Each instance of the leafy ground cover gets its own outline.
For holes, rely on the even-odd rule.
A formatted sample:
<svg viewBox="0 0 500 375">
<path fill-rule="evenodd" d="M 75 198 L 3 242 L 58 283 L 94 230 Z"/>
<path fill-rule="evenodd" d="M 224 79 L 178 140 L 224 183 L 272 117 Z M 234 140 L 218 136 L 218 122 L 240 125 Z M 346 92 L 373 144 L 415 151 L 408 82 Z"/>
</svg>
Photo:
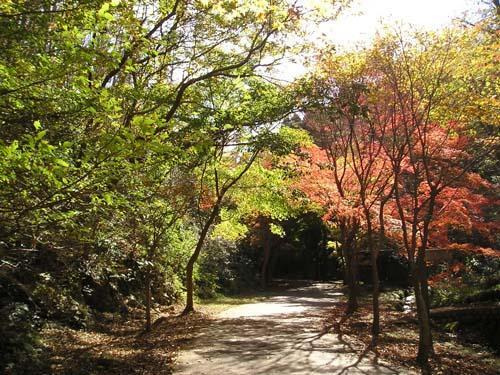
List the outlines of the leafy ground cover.
<svg viewBox="0 0 500 375">
<path fill-rule="evenodd" d="M 378 358 L 393 364 L 405 366 L 416 369 L 418 368 L 415 358 L 418 347 L 418 326 L 415 313 L 411 311 L 402 311 L 401 306 L 400 293 L 391 291 L 382 293 L 381 298 L 381 332 L 378 349 Z M 500 367 L 500 357 L 482 343 L 473 342 L 439 327 L 434 326 L 435 355 L 430 359 L 434 374 L 444 374 L 448 375 L 459 374 L 463 375 L 467 374 L 474 375 L 479 374 L 492 375 L 497 374 Z M 371 336 L 371 300 L 369 295 L 365 295 L 360 300 L 360 308 L 348 318 L 344 313 L 348 303 L 344 300 L 333 305 L 324 321 L 325 329 L 332 330 L 348 343 L 351 348 L 358 352 L 360 356 L 365 356 L 369 351 Z"/>
<path fill-rule="evenodd" d="M 102 314 L 95 324 L 85 330 L 77 330 L 54 324 L 46 326 L 42 331 L 42 349 L 39 362 L 26 365 L 25 374 L 52 374 L 63 375 L 76 374 L 171 374 L 178 349 L 194 337 L 197 332 L 211 323 L 214 315 L 237 305 L 261 302 L 275 295 L 290 285 L 286 283 L 277 283 L 267 291 L 248 292 L 232 296 L 219 295 L 215 298 L 198 301 L 198 312 L 186 316 L 181 316 L 182 305 L 154 310 L 153 330 L 145 334 L 143 312 L 140 308 L 132 310 L 126 319 L 116 314 Z M 378 358 L 386 362 L 416 370 L 415 355 L 418 343 L 417 323 L 414 313 L 401 311 L 402 291 L 387 291 L 381 295 L 381 306 L 383 310 L 382 327 L 378 352 Z M 500 358 L 482 344 L 468 340 L 461 335 L 457 335 L 434 326 L 435 354 L 431 363 L 435 374 L 496 374 L 500 364 Z M 367 356 L 370 339 L 371 317 L 370 295 L 362 295 L 360 309 L 347 319 L 344 314 L 346 306 L 345 297 L 341 297 L 323 318 L 323 330 L 337 333 L 341 341 L 361 357 Z"/>
<path fill-rule="evenodd" d="M 159 311 L 161 317 L 155 321 L 152 332 L 144 333 L 144 325 L 143 314 L 139 312 L 131 315 L 127 322 L 110 317 L 86 331 L 77 331 L 66 327 L 54 326 L 45 328 L 42 333 L 44 338 L 43 343 L 46 349 L 45 368 L 41 369 L 41 373 L 65 374 L 170 374 L 172 365 L 177 348 L 199 328 L 210 321 L 209 315 L 202 313 L 197 313 L 187 317 L 180 316 L 175 310 Z"/>
<path fill-rule="evenodd" d="M 265 291 L 249 292 L 232 296 L 219 295 L 215 298 L 199 300 L 199 311 L 188 316 L 181 316 L 182 306 L 178 305 L 155 310 L 153 329 L 148 333 L 144 333 L 144 312 L 140 309 L 132 310 L 126 320 L 116 314 L 103 314 L 95 324 L 85 330 L 78 330 L 56 324 L 47 325 L 40 334 L 43 338 L 38 362 L 27 364 L 23 370 L 25 374 L 56 374 L 60 375 L 107 374 L 171 374 L 173 361 L 180 346 L 192 338 L 199 329 L 209 324 L 213 316 L 222 311 L 237 305 L 262 301 L 277 291 Z"/>
</svg>

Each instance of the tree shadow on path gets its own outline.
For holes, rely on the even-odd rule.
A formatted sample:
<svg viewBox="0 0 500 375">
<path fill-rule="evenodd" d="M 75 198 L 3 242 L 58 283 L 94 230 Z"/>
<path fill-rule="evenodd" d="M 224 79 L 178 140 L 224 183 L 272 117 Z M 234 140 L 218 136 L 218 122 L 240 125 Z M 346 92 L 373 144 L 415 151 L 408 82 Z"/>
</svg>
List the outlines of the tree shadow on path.
<svg viewBox="0 0 500 375">
<path fill-rule="evenodd" d="M 324 317 L 324 310 L 332 305 L 341 295 L 339 286 L 334 284 L 318 284 L 310 283 L 304 286 L 288 290 L 264 302 L 238 306 L 222 313 L 219 319 L 212 322 L 209 326 L 198 333 L 180 355 L 175 373 L 182 374 L 363 374 L 398 374 L 399 372 L 387 366 L 374 364 L 368 356 L 368 351 L 361 356 L 356 355 L 356 350 L 347 342 L 338 338 L 327 329 L 322 329 L 321 322 Z"/>
</svg>

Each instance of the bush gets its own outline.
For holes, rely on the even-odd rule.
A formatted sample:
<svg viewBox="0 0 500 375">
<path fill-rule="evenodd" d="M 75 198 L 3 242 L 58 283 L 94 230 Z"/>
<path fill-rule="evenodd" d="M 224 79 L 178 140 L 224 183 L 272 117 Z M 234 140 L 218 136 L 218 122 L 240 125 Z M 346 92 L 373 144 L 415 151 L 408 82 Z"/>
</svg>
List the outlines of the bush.
<svg viewBox="0 0 500 375">
<path fill-rule="evenodd" d="M 234 242 L 219 238 L 215 238 L 207 241 L 201 256 L 196 276 L 197 293 L 200 298 L 214 298 L 221 290 L 234 283 L 235 275 L 230 267 L 231 259 L 231 253 L 236 252 L 236 247 Z"/>
<path fill-rule="evenodd" d="M 43 317 L 50 320 L 58 321 L 73 328 L 83 328 L 87 325 L 89 317 L 89 312 L 87 306 L 81 301 L 77 301 L 71 293 L 71 291 L 62 287 L 46 273 L 40 275 L 40 281 L 36 286 L 32 292 L 32 297 L 40 307 Z"/>
<path fill-rule="evenodd" d="M 219 293 L 227 293 L 231 294 L 236 293 L 249 286 L 256 285 L 256 266 L 255 261 L 245 247 L 233 241 L 220 238 L 215 238 L 208 240 L 202 253 L 196 275 L 197 293 L 200 298 L 213 298 Z"/>
<path fill-rule="evenodd" d="M 36 362 L 38 353 L 38 329 L 40 328 L 41 322 L 36 305 L 30 297 L 28 290 L 13 277 L 4 274 L 0 274 L 0 373 L 8 369 L 14 374 L 18 364 L 23 364 L 32 362 Z"/>
<path fill-rule="evenodd" d="M 438 281 L 432 282 L 431 293 L 431 304 L 433 307 L 468 304 L 473 303 L 496 302 L 500 302 L 500 259 L 491 257 L 479 256 L 475 256 L 466 258 L 463 264 L 447 265 L 442 265 L 438 271 L 438 274 L 430 278 Z"/>
</svg>

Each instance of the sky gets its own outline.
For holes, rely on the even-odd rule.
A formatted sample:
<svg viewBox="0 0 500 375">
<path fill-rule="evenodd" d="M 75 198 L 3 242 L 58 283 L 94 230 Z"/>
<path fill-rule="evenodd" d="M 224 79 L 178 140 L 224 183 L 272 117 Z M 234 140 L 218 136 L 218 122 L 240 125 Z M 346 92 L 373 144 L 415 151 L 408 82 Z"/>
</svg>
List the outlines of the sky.
<svg viewBox="0 0 500 375">
<path fill-rule="evenodd" d="M 437 30 L 451 24 L 453 20 L 463 16 L 466 11 L 470 16 L 478 10 L 478 0 L 353 0 L 350 8 L 346 10 L 334 21 L 324 24 L 318 29 L 311 32 L 311 39 L 320 44 L 322 39 L 332 42 L 336 45 L 338 51 L 347 50 L 369 44 L 384 25 L 410 25 L 418 29 Z M 288 62 L 279 69 L 284 80 L 290 81 L 307 71 L 302 64 Z"/>
<path fill-rule="evenodd" d="M 369 42 L 381 28 L 383 23 L 388 24 L 395 24 L 399 23 L 410 24 L 419 28 L 436 30 L 450 24 L 452 20 L 461 16 L 466 12 L 477 10 L 476 0 L 354 0 L 351 7 L 342 14 L 335 22 L 323 26 L 322 31 L 341 47 L 348 47 L 356 44 Z"/>
</svg>

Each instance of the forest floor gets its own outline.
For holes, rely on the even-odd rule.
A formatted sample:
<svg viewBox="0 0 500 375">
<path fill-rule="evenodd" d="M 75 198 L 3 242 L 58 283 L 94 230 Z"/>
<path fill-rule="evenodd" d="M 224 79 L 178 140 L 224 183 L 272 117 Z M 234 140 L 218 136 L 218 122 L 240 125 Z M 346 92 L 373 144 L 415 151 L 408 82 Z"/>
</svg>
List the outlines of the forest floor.
<svg viewBox="0 0 500 375">
<path fill-rule="evenodd" d="M 474 337 L 460 337 L 456 334 L 446 331 L 443 327 L 435 326 L 433 332 L 435 355 L 431 360 L 431 365 L 434 375 L 494 375 L 500 373 L 500 358 L 492 349 L 487 347 L 484 340 L 480 336 Z M 417 364 L 415 360 L 418 346 L 418 327 L 415 312 L 406 312 L 397 307 L 399 302 L 394 299 L 394 293 L 389 290 L 382 293 L 380 298 L 381 312 L 381 333 L 378 348 L 378 357 L 394 365 L 406 366 L 416 368 Z M 323 321 L 324 326 L 329 328 L 339 336 L 348 336 L 356 343 L 352 346 L 362 357 L 371 340 L 371 294 L 367 291 L 359 298 L 360 306 L 358 311 L 348 318 L 343 314 L 347 306 L 344 297 L 336 301 L 330 308 L 327 315 Z"/>
<path fill-rule="evenodd" d="M 380 362 L 375 364 L 373 355 L 366 353 L 360 356 L 349 337 L 340 337 L 331 333 L 329 328 L 322 325 L 326 312 L 342 295 L 339 284 L 330 283 L 294 282 L 291 288 L 285 289 L 262 302 L 245 304 L 219 312 L 209 325 L 198 331 L 183 347 L 174 368 L 174 374 L 197 374 L 201 375 L 230 374 L 395 374 L 410 374 L 415 372 L 408 368 L 396 368 Z"/>
<path fill-rule="evenodd" d="M 171 374 L 175 357 L 179 348 L 192 339 L 198 331 L 210 325 L 216 315 L 237 305 L 261 301 L 279 292 L 272 289 L 265 292 L 254 292 L 231 297 L 219 296 L 214 299 L 197 301 L 197 312 L 186 317 L 180 316 L 183 306 L 179 305 L 166 308 L 153 309 L 154 322 L 152 332 L 144 333 L 144 310 L 132 309 L 125 320 L 115 314 L 103 314 L 87 329 L 77 330 L 56 324 L 47 325 L 41 332 L 42 348 L 37 363 L 26 364 L 25 374 L 82 375 L 112 375 L 133 374 L 152 375 Z"/>
<path fill-rule="evenodd" d="M 144 321 L 143 310 L 132 310 L 126 321 L 112 315 L 103 315 L 99 322 L 85 330 L 76 330 L 56 325 L 46 327 L 42 332 L 44 365 L 25 373 L 34 374 L 80 375 L 155 374 L 223 374 L 351 374 L 362 373 L 379 374 L 414 373 L 416 368 L 414 360 L 417 345 L 416 324 L 413 316 L 394 310 L 391 300 L 382 295 L 382 332 L 379 353 L 379 366 L 375 365 L 373 353 L 366 350 L 370 327 L 371 311 L 368 295 L 361 299 L 361 309 L 348 320 L 342 319 L 346 301 L 340 284 L 331 283 L 295 282 L 291 284 L 282 282 L 275 285 L 267 291 L 232 297 L 223 297 L 198 303 L 198 312 L 187 317 L 178 316 L 182 306 L 154 311 L 156 320 L 150 333 L 143 333 Z M 448 334 L 442 332 L 435 334 L 437 355 L 441 359 L 432 361 L 437 374 L 496 374 L 500 359 L 481 347 L 464 346 Z M 343 320 L 339 330 L 339 320 Z"/>
<path fill-rule="evenodd" d="M 98 323 L 85 330 L 75 330 L 57 325 L 46 327 L 42 333 L 45 359 L 43 367 L 26 373 L 35 374 L 79 375 L 158 374 L 218 374 L 222 372 L 226 374 L 319 374 L 323 373 L 350 374 L 360 373 L 381 374 L 395 374 L 400 372 L 388 366 L 374 365 L 370 356 L 359 356 L 347 337 L 338 340 L 322 323 L 328 308 L 342 297 L 339 285 L 307 282 L 277 283 L 266 292 L 256 292 L 234 297 L 223 297 L 198 303 L 198 312 L 187 317 L 178 316 L 182 306 L 156 311 L 156 320 L 150 333 L 143 333 L 144 320 L 143 312 L 139 310 L 131 311 L 126 321 L 112 315 L 104 315 Z M 412 373 L 405 369 L 404 374 Z"/>
<path fill-rule="evenodd" d="M 142 311 L 132 312 L 126 321 L 111 316 L 107 319 L 102 320 L 86 330 L 75 330 L 57 325 L 45 328 L 42 332 L 45 359 L 43 359 L 44 368 L 40 370 L 39 374 L 70 375 L 104 375 L 141 374 L 145 375 L 162 374 L 170 374 L 177 349 L 188 339 L 192 333 L 206 325 L 209 318 L 203 314 L 194 314 L 189 317 L 182 317 L 172 310 L 167 311 L 156 311 L 162 315 L 149 334 L 144 332 L 144 317 Z"/>
</svg>

